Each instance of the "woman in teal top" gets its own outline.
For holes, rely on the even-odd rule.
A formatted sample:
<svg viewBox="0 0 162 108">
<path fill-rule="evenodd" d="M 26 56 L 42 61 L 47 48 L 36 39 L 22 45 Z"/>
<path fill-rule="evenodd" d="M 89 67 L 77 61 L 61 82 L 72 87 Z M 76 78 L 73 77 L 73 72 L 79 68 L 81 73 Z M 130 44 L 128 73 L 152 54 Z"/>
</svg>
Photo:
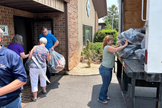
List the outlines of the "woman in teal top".
<svg viewBox="0 0 162 108">
<path fill-rule="evenodd" d="M 103 84 L 102 85 L 101 89 L 100 90 L 99 97 L 98 101 L 102 103 L 105 103 L 106 104 L 108 99 L 109 101 L 110 99 L 107 94 L 108 90 L 108 87 L 111 81 L 112 75 L 112 68 L 114 67 L 115 59 L 115 52 L 117 52 L 121 50 L 127 46 L 128 45 L 128 41 L 125 41 L 125 45 L 121 46 L 117 46 L 113 47 L 110 45 L 112 45 L 114 41 L 112 40 L 114 39 L 113 36 L 110 35 L 106 36 L 103 40 L 103 60 L 101 66 L 99 67 L 99 71 L 101 75 Z"/>
</svg>

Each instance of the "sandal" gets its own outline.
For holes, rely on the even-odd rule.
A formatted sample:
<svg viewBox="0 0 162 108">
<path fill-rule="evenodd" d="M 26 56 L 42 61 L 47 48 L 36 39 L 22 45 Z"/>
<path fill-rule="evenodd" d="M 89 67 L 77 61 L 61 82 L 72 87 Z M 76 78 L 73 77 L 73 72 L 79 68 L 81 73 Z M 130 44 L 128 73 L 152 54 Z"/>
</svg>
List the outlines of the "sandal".
<svg viewBox="0 0 162 108">
<path fill-rule="evenodd" d="M 105 104 L 109 103 L 107 102 L 109 101 L 102 101 L 98 99 L 98 102 Z"/>
<path fill-rule="evenodd" d="M 46 94 L 47 92 L 42 91 L 43 94 Z"/>
<path fill-rule="evenodd" d="M 109 101 L 111 99 L 108 97 L 105 99 Z"/>
<path fill-rule="evenodd" d="M 34 102 L 38 101 L 37 100 L 37 97 L 36 99 L 32 98 L 30 99 Z"/>
</svg>

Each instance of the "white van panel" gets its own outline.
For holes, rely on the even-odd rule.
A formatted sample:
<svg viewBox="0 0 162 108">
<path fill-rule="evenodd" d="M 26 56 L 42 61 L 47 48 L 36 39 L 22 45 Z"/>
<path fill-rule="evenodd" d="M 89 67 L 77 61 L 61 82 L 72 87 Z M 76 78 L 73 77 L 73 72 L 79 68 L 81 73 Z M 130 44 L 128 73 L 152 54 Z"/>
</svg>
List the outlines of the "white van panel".
<svg viewBox="0 0 162 108">
<path fill-rule="evenodd" d="M 147 64 L 145 64 L 145 71 L 148 73 L 162 73 L 162 0 L 147 0 L 147 21 L 146 36 L 145 46 L 148 53 L 147 58 Z"/>
</svg>

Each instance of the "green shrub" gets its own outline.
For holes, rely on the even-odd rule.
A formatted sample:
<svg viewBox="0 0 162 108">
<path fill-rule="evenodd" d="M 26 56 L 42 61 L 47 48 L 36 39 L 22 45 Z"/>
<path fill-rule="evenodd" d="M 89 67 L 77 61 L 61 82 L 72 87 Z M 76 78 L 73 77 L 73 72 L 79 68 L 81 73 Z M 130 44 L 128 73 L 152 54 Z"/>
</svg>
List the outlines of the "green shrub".
<svg viewBox="0 0 162 108">
<path fill-rule="evenodd" d="M 90 43 L 90 48 L 92 55 L 93 55 L 99 58 L 102 57 L 102 52 L 103 52 L 102 48 L 102 44 L 104 43 L 100 42 L 97 42 L 95 43 Z M 87 48 L 84 48 L 82 53 L 80 54 L 83 54 L 87 56 L 88 54 L 87 50 L 85 49 Z M 91 57 L 92 57 L 92 56 L 91 55 Z"/>
<path fill-rule="evenodd" d="M 102 44 L 104 43 L 100 42 L 95 42 L 97 43 L 91 43 L 90 45 L 90 49 L 92 53 L 93 54 L 94 54 L 98 57 L 102 57 L 102 50 L 103 52 L 102 48 Z"/>
<path fill-rule="evenodd" d="M 103 42 L 104 37 L 107 35 L 112 35 L 114 38 L 114 44 L 112 45 L 116 45 L 117 43 L 118 32 L 115 30 L 108 29 L 104 29 L 100 31 L 99 31 L 95 34 L 94 41 L 95 42 Z"/>
</svg>

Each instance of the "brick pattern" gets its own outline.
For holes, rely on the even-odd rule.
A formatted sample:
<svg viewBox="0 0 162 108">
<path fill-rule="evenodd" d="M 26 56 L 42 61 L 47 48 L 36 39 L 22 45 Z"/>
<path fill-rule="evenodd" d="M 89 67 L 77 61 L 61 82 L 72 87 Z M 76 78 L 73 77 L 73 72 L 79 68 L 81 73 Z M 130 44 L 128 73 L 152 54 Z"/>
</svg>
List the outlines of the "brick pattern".
<svg viewBox="0 0 162 108">
<path fill-rule="evenodd" d="M 64 13 L 59 12 L 55 13 L 45 13 L 37 14 L 20 10 L 7 7 L 3 6 L 0 6 L 0 13 L 1 11 L 0 20 L 0 24 L 4 25 L 8 25 L 9 32 L 9 36 L 5 36 L 4 35 L 2 44 L 6 47 L 8 46 L 12 39 L 15 33 L 14 28 L 14 19 L 13 17 L 14 15 L 26 17 L 33 18 L 49 19 L 49 18 L 53 19 L 53 24 L 54 34 L 59 41 L 60 42 L 59 46 L 54 49 L 66 57 L 66 49 L 65 44 L 66 46 L 65 33 L 65 17 Z M 38 22 L 34 23 L 34 43 L 37 44 L 38 37 L 41 32 L 40 28 L 43 26 L 46 26 L 47 28 L 51 28 L 51 22 L 41 22 L 37 23 Z"/>
<path fill-rule="evenodd" d="M 3 6 L 0 6 L 0 13 L 1 11 L 0 20 L 0 24 L 4 25 L 8 25 L 9 31 L 9 36 L 4 36 L 2 44 L 6 46 L 7 47 L 11 41 L 15 33 L 14 28 L 14 20 L 13 16 L 15 15 L 20 16 L 32 18 L 49 19 L 53 19 L 53 28 L 54 34 L 59 41 L 61 43 L 54 49 L 57 51 L 61 54 L 66 58 L 66 50 L 67 52 L 66 46 L 65 27 L 65 14 L 60 12 L 50 13 L 33 13 L 20 10 L 7 7 Z M 69 19 L 68 17 L 69 35 L 69 66 L 70 70 L 76 66 L 79 62 L 79 56 L 80 54 L 78 52 L 78 0 L 71 0 L 68 7 L 68 11 Z M 40 29 L 42 26 L 46 26 L 47 28 L 51 28 L 51 23 L 49 22 L 39 22 L 34 23 L 34 43 L 37 44 L 38 37 L 41 32 L 40 33 Z"/>
<path fill-rule="evenodd" d="M 34 29 L 33 27 L 34 31 L 34 44 L 37 45 L 38 43 L 38 37 L 41 33 L 41 28 L 44 26 L 48 28 L 46 29 L 51 29 L 51 22 L 49 21 L 44 21 L 42 22 L 34 22 Z"/>
<path fill-rule="evenodd" d="M 79 56 L 80 54 L 78 52 L 78 0 L 71 0 L 68 7 L 68 18 L 69 16 L 68 21 L 69 26 L 68 24 L 69 30 L 69 68 L 70 70 L 74 68 L 79 62 Z"/>
<path fill-rule="evenodd" d="M 37 18 L 42 19 L 53 19 L 53 26 L 54 36 L 58 39 L 59 43 L 59 44 L 55 49 L 57 52 L 63 55 L 64 55 L 65 59 L 66 57 L 66 44 L 65 29 L 65 17 L 64 13 L 59 13 L 60 12 L 56 13 L 41 13 L 36 15 Z M 37 26 L 38 29 L 40 29 L 43 25 L 50 29 L 51 29 L 51 23 L 49 22 L 41 22 L 43 23 L 39 23 Z M 40 30 L 37 30 L 38 33 L 41 33 Z M 37 39 L 39 35 L 38 35 L 34 37 L 36 38 Z"/>
<path fill-rule="evenodd" d="M 13 17 L 14 15 L 21 16 L 34 18 L 34 14 L 29 12 L 19 10 L 11 8 L 6 7 L 4 6 L 0 6 L 0 14 L 1 12 L 0 17 L 0 24 L 3 25 L 8 25 L 9 35 L 10 36 L 5 36 L 4 35 L 2 44 L 7 47 L 8 45 L 11 41 L 15 33 L 14 30 L 14 19 Z"/>
</svg>

